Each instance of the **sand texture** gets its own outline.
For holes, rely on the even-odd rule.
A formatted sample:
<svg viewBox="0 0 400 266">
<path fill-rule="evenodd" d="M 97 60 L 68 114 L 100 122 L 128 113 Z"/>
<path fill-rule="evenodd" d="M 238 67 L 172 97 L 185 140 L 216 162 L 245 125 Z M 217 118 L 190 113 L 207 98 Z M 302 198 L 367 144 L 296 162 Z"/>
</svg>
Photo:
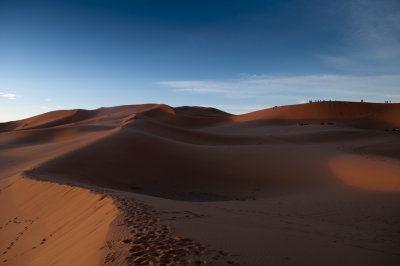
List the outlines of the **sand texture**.
<svg viewBox="0 0 400 266">
<path fill-rule="evenodd" d="M 0 124 L 0 264 L 9 265 L 340 265 L 400 265 L 400 104 L 357 103 L 331 101 L 276 107 L 241 115 L 232 115 L 214 108 L 185 106 L 176 108 L 159 104 L 130 105 L 89 110 L 66 110 L 50 112 L 27 119 Z"/>
</svg>

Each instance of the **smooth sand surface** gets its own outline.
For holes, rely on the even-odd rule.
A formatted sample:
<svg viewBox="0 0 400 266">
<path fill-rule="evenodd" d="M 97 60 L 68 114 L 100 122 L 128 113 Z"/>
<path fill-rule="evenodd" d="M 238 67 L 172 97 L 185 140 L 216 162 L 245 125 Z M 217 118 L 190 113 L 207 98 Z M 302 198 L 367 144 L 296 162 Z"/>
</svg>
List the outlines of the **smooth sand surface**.
<svg viewBox="0 0 400 266">
<path fill-rule="evenodd" d="M 90 110 L 57 111 L 18 121 L 0 124 L 0 263 L 7 265 L 117 265 L 138 264 L 285 265 L 398 265 L 400 261 L 400 153 L 400 104 L 383 104 L 340 102 L 320 102 L 272 108 L 237 116 L 212 108 L 198 107 L 172 107 L 155 104 L 123 106 Z"/>
<path fill-rule="evenodd" d="M 2 191 L 0 195 L 1 221 L 1 235 L 0 242 L 3 263 L 9 265 L 93 265 L 102 263 L 104 255 L 101 250 L 109 230 L 109 226 L 119 213 L 118 209 L 114 206 L 111 199 L 102 197 L 84 189 L 46 182 L 41 182 L 19 177 L 13 177 L 6 182 L 2 181 Z"/>
</svg>

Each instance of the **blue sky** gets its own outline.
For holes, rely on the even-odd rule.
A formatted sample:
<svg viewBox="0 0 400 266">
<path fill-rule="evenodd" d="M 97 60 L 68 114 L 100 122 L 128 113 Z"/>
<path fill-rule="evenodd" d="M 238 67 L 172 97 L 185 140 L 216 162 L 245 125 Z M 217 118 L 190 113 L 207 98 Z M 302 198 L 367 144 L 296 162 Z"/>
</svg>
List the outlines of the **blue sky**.
<svg viewBox="0 0 400 266">
<path fill-rule="evenodd" d="M 310 99 L 363 100 L 381 102 L 388 100 L 400 102 L 400 2 L 396 0 L 351 0 L 327 1 L 317 0 L 237 1 L 233 0 L 161 1 L 146 0 L 114 1 L 96 0 L 76 1 L 36 1 L 0 0 L 0 121 L 14 120 L 57 109 L 83 108 L 88 109 L 126 104 L 163 103 L 174 106 L 185 105 L 199 105 L 212 106 L 234 113 L 242 113 L 277 105 L 302 103 Z"/>
</svg>

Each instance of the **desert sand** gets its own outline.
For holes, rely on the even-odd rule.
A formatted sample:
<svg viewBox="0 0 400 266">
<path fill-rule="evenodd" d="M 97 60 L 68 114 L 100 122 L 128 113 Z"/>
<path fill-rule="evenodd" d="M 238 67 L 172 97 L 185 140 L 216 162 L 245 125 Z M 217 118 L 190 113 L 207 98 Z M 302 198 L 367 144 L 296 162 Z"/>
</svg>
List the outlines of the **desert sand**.
<svg viewBox="0 0 400 266">
<path fill-rule="evenodd" d="M 174 108 L 166 105 L 152 104 L 111 107 L 92 110 L 65 110 L 51 112 L 22 120 L 0 124 L 0 264 L 5 265 L 300 265 L 400 265 L 400 104 L 388 104 L 327 101 L 271 108 L 241 115 L 234 115 L 212 108 L 188 106 Z"/>
</svg>

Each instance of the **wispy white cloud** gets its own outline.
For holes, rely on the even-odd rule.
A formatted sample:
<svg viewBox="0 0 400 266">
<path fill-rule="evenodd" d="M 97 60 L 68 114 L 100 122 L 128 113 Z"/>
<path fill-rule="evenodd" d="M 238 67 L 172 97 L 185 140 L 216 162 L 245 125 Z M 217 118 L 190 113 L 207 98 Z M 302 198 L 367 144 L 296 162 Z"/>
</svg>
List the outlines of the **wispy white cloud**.
<svg viewBox="0 0 400 266">
<path fill-rule="evenodd" d="M 372 70 L 384 72 L 389 71 L 398 70 L 400 58 L 400 2 L 397 0 L 382 0 L 378 1 L 372 0 L 351 0 L 346 2 L 343 14 L 343 18 L 341 26 L 339 30 L 343 38 L 343 46 L 340 50 L 343 52 L 334 54 L 318 55 L 323 61 L 329 64 L 343 69 L 352 70 L 370 71 Z"/>
<path fill-rule="evenodd" d="M 48 98 L 50 97 L 46 98 L 45 97 L 44 101 L 49 102 L 53 101 L 52 100 L 52 98 Z"/>
<path fill-rule="evenodd" d="M 351 19 L 351 24 L 349 29 L 351 34 L 351 40 L 355 41 L 357 46 L 361 46 L 364 51 L 360 51 L 361 55 L 371 59 L 389 59 L 400 56 L 400 3 L 396 0 L 383 0 L 379 1 L 371 0 L 353 0 L 349 2 L 349 7 Z"/>
<path fill-rule="evenodd" d="M 246 105 L 236 104 L 238 105 L 232 104 L 200 104 L 200 106 L 208 106 L 222 110 L 229 113 L 235 114 L 239 114 L 251 112 L 263 109 L 273 107 L 269 105 Z"/>
<path fill-rule="evenodd" d="M 41 109 L 48 111 L 53 110 L 57 110 L 64 109 L 64 107 L 60 105 L 56 105 L 54 106 L 40 106 Z"/>
<path fill-rule="evenodd" d="M 307 100 L 301 99 L 303 100 L 298 100 L 297 103 L 302 104 L 306 103 L 309 101 Z"/>
<path fill-rule="evenodd" d="M 17 96 L 18 95 L 11 93 L 4 93 L 0 92 L 0 96 L 6 98 L 10 100 L 15 100 Z"/>
<path fill-rule="evenodd" d="M 171 81 L 167 81 L 157 82 L 158 85 L 166 86 L 178 92 L 219 95 L 229 98 L 248 98 L 258 99 L 276 97 L 287 98 L 294 102 L 302 102 L 311 99 L 332 99 L 355 100 L 364 99 L 372 101 L 382 101 L 390 99 L 395 100 L 400 100 L 400 75 L 359 76 L 345 75 L 306 75 L 302 76 L 287 76 L 283 77 L 261 76 L 252 76 L 245 78 L 221 81 L 213 80 Z"/>
</svg>

